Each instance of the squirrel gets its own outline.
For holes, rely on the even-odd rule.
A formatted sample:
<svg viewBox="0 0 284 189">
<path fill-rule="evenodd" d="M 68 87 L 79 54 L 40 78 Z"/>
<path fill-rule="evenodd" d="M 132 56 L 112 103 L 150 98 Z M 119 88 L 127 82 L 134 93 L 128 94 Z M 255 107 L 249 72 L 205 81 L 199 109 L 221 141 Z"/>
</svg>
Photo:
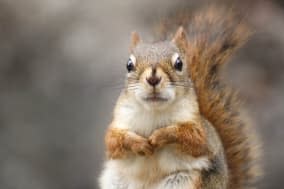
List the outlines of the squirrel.
<svg viewBox="0 0 284 189">
<path fill-rule="evenodd" d="M 121 93 L 114 110 L 113 119 L 106 133 L 105 140 L 107 152 L 107 160 L 103 171 L 99 179 L 100 188 L 105 189 L 246 189 L 253 188 L 260 172 L 256 134 L 253 129 L 244 118 L 239 99 L 235 91 L 225 85 L 220 73 L 222 68 L 236 50 L 246 42 L 251 33 L 245 24 L 241 21 L 236 21 L 232 13 L 211 8 L 196 15 L 187 27 L 180 26 L 171 39 L 152 43 L 144 43 L 136 32 L 131 33 L 130 56 L 126 65 L 127 71 L 125 87 Z"/>
</svg>

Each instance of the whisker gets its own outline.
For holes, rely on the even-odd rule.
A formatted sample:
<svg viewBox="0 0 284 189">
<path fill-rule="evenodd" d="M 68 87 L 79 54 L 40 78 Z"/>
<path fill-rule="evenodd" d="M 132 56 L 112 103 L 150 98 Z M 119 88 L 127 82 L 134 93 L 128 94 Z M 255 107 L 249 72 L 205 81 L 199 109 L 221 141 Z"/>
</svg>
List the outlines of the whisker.
<svg viewBox="0 0 284 189">
<path fill-rule="evenodd" d="M 188 87 L 191 85 L 187 82 L 168 82 L 166 83 L 172 86 L 181 87 Z"/>
<path fill-rule="evenodd" d="M 130 83 L 127 85 L 127 89 L 131 90 L 135 90 L 139 88 L 140 87 L 140 83 L 136 82 L 134 83 Z"/>
</svg>

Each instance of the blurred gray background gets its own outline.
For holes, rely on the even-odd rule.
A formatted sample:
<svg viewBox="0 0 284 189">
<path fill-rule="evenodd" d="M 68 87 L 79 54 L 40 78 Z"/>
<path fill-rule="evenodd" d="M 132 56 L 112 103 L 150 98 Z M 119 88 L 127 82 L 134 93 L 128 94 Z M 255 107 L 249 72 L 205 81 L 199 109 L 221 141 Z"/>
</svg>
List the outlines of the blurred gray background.
<svg viewBox="0 0 284 189">
<path fill-rule="evenodd" d="M 112 108 L 123 85 L 125 69 L 125 63 L 128 58 L 128 45 L 130 32 L 136 29 L 142 36 L 145 41 L 152 41 L 153 26 L 174 9 L 186 7 L 190 10 L 195 10 L 207 4 L 210 1 L 177 0 L 111 1 L 83 0 L 24 0 L 0 0 L 0 189 L 96 189 L 98 176 L 101 170 L 104 157 L 104 132 L 111 119 Z M 239 90 L 261 136 L 264 146 L 264 159 L 265 175 L 260 183 L 261 189 L 276 188 L 283 188 L 284 162 L 283 138 L 284 134 L 284 22 L 284 1 L 253 0 L 249 1 L 241 0 L 237 1 L 223 0 L 209 4 L 225 4 L 229 7 L 235 7 L 245 13 L 245 17 L 254 29 L 255 34 L 243 49 L 238 52 L 229 65 L 226 74 L 229 82 Z"/>
</svg>

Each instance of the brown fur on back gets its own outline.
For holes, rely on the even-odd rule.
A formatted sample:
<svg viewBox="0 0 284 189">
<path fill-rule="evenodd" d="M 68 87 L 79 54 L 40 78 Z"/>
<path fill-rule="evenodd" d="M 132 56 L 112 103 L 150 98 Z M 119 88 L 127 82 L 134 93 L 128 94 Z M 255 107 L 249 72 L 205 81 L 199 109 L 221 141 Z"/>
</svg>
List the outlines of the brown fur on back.
<svg viewBox="0 0 284 189">
<path fill-rule="evenodd" d="M 244 189 L 253 188 L 253 184 L 256 180 L 257 176 L 260 172 L 258 158 L 259 153 L 256 144 L 260 144 L 256 140 L 255 133 L 250 126 L 241 115 L 241 109 L 239 100 L 235 92 L 224 84 L 220 76 L 220 71 L 225 63 L 227 62 L 234 52 L 246 42 L 251 33 L 246 26 L 241 20 L 236 18 L 232 11 L 228 11 L 212 7 L 201 11 L 201 14 L 196 15 L 192 18 L 187 14 L 182 13 L 172 20 L 169 20 L 160 26 L 161 38 L 172 29 L 171 23 L 177 22 L 183 24 L 188 30 L 188 38 L 189 46 L 187 52 L 188 72 L 193 82 L 198 97 L 198 101 L 201 114 L 205 117 L 212 123 L 220 137 L 224 147 L 229 171 L 229 189 Z M 184 20 L 176 20 L 181 18 Z"/>
</svg>

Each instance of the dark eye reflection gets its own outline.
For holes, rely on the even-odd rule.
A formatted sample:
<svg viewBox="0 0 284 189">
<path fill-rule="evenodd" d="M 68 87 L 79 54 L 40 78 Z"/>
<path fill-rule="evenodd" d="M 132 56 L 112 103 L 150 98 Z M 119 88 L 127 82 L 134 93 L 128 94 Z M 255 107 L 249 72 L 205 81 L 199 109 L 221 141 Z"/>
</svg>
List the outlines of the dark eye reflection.
<svg viewBox="0 0 284 189">
<path fill-rule="evenodd" d="M 180 57 L 178 57 L 175 62 L 174 64 L 174 68 L 178 71 L 182 71 L 183 65 L 183 63 Z"/>
<path fill-rule="evenodd" d="M 126 65 L 127 71 L 129 72 L 133 71 L 135 67 L 133 61 L 132 62 L 131 58 L 129 58 Z"/>
</svg>

